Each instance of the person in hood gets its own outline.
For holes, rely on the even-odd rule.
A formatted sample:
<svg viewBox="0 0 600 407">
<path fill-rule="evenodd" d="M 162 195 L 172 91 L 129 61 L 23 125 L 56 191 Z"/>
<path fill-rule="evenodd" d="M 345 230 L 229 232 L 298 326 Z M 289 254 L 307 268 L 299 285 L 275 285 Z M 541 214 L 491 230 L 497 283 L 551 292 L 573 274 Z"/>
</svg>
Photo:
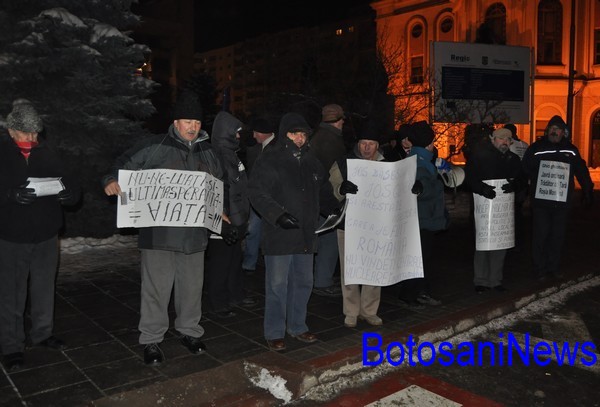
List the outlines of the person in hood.
<svg viewBox="0 0 600 407">
<path fill-rule="evenodd" d="M 63 225 L 63 205 L 72 206 L 79 201 L 80 193 L 79 186 L 73 177 L 68 174 L 57 154 L 37 137 L 43 129 L 43 122 L 33 105 L 28 100 L 18 99 L 13 104 L 13 110 L 7 116 L 8 138 L 3 134 L 0 143 L 0 342 L 6 369 L 11 372 L 23 366 L 25 341 L 24 316 L 27 299 L 30 303 L 31 326 L 29 330 L 29 340 L 36 346 L 61 350 L 65 348 L 65 343 L 53 335 L 55 282 L 58 266 L 58 234 Z M 39 196 L 30 182 L 30 178 L 56 178 L 60 178 L 64 189 L 49 195 Z"/>
<path fill-rule="evenodd" d="M 203 327 L 199 325 L 202 313 L 201 305 L 204 274 L 204 256 L 208 241 L 208 230 L 203 227 L 146 227 L 139 230 L 138 245 L 141 252 L 141 303 L 139 329 L 139 343 L 144 345 L 144 362 L 150 365 L 160 364 L 165 358 L 160 345 L 169 326 L 168 307 L 172 289 L 177 316 L 174 325 L 182 345 L 195 355 L 207 349 L 200 338 L 204 333 Z M 106 175 L 102 181 L 106 195 L 110 196 L 122 194 L 118 182 L 118 170 L 168 169 L 206 172 L 222 180 L 223 176 L 222 165 L 208 141 L 208 134 L 201 129 L 202 109 L 196 95 L 190 92 L 182 92 L 174 107 L 173 122 L 165 135 L 158 135 L 144 139 L 118 158 L 110 174 Z"/>
<path fill-rule="evenodd" d="M 245 168 L 237 154 L 240 146 L 240 132 L 243 126 L 242 122 L 228 112 L 222 111 L 217 114 L 213 126 L 211 143 L 215 152 L 222 162 L 224 174 L 224 180 L 229 198 L 229 205 L 224 214 L 223 230 L 221 235 L 211 234 L 207 252 L 206 278 L 209 302 L 214 313 L 220 318 L 227 318 L 235 316 L 232 306 L 239 305 L 253 306 L 257 300 L 245 297 L 243 283 L 242 260 L 243 256 L 241 242 L 247 231 L 250 208 L 247 187 L 248 181 Z"/>
<path fill-rule="evenodd" d="M 317 246 L 316 231 L 319 220 L 319 213 L 330 214 L 340 205 L 333 195 L 326 170 L 311 151 L 307 142 L 311 129 L 305 119 L 297 113 L 287 113 L 281 118 L 278 135 L 280 139 L 275 147 L 264 151 L 254 165 L 249 184 L 250 203 L 262 218 L 262 246 L 265 257 L 265 298 L 264 335 L 268 345 L 273 350 L 280 351 L 286 349 L 285 338 L 286 332 L 302 342 L 311 343 L 317 341 L 317 336 L 310 332 L 306 323 L 307 306 L 313 284 L 313 259 Z"/>
<path fill-rule="evenodd" d="M 574 178 L 576 176 L 582 190 L 585 205 L 593 205 L 593 184 L 588 169 L 577 148 L 569 141 L 567 125 L 560 116 L 556 115 L 551 118 L 547 125 L 542 138 L 532 144 L 526 151 L 522 162 L 530 180 L 530 196 L 533 215 L 533 240 L 532 245 L 534 272 L 539 280 L 543 281 L 549 276 L 560 277 L 560 257 L 567 226 L 568 214 L 574 190 Z"/>
</svg>

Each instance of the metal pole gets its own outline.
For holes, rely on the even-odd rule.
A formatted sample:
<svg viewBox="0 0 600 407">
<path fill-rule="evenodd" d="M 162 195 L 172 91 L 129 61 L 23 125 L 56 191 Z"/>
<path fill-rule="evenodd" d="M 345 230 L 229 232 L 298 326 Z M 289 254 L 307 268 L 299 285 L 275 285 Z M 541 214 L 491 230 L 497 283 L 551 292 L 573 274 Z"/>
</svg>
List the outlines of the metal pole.
<svg viewBox="0 0 600 407">
<path fill-rule="evenodd" d="M 567 112 L 566 123 L 572 137 L 573 104 L 574 94 L 574 76 L 575 72 L 574 67 L 575 39 L 575 22 L 576 0 L 572 0 L 571 7 L 570 32 L 569 49 L 568 79 L 567 106 Z"/>
</svg>

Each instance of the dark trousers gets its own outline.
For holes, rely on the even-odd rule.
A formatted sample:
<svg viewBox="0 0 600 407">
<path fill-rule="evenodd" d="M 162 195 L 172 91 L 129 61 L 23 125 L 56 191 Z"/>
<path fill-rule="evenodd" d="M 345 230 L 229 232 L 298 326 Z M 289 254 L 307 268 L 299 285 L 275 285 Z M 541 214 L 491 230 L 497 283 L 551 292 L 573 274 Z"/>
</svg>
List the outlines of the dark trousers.
<svg viewBox="0 0 600 407">
<path fill-rule="evenodd" d="M 420 229 L 420 236 L 423 264 L 424 278 L 417 278 L 401 281 L 398 285 L 398 297 L 403 300 L 409 302 L 415 301 L 418 296 L 422 294 L 429 294 L 429 276 L 431 273 L 431 262 L 434 251 L 435 232 L 427 230 Z"/>
<path fill-rule="evenodd" d="M 205 272 L 206 283 L 209 302 L 213 311 L 223 311 L 228 309 L 232 305 L 241 303 L 244 297 L 242 263 L 243 257 L 241 240 L 230 246 L 221 239 L 210 239 L 207 250 L 207 256 Z"/>
<path fill-rule="evenodd" d="M 555 274 L 559 273 L 559 264 L 567 226 L 568 216 L 568 208 L 536 207 L 533 208 L 533 237 L 532 244 L 534 271 L 538 277 L 544 276 L 548 274 Z"/>
<path fill-rule="evenodd" d="M 0 343 L 3 355 L 23 351 L 25 339 L 24 324 L 24 314 L 26 305 L 29 279 L 29 290 L 31 323 L 30 338 L 32 343 L 38 343 L 52 335 L 54 311 L 55 281 L 58 262 L 58 244 L 57 235 L 47 240 L 39 243 L 16 243 L 0 240 Z"/>
</svg>

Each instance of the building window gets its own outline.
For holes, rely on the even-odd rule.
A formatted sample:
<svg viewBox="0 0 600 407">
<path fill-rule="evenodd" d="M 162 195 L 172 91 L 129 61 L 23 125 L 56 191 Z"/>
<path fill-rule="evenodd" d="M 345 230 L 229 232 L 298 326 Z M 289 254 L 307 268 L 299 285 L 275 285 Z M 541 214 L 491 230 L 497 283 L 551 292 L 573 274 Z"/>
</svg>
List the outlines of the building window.
<svg viewBox="0 0 600 407">
<path fill-rule="evenodd" d="M 440 21 L 438 29 L 438 41 L 454 41 L 454 21 L 452 17 L 448 16 L 447 17 L 443 17 Z"/>
<path fill-rule="evenodd" d="M 410 75 L 410 84 L 419 84 L 423 83 L 424 78 L 423 77 L 423 56 L 419 56 L 411 58 Z"/>
<path fill-rule="evenodd" d="M 537 52 L 537 63 L 541 65 L 556 65 L 562 63 L 562 6 L 559 0 L 541 0 L 538 7 Z"/>
<path fill-rule="evenodd" d="M 341 29 L 336 29 L 335 33 L 337 37 L 338 36 L 341 36 L 343 34 L 343 30 Z"/>
<path fill-rule="evenodd" d="M 594 64 L 600 64 L 600 3 L 596 2 L 595 6 L 594 15 L 595 30 L 594 33 Z"/>
<path fill-rule="evenodd" d="M 493 43 L 505 45 L 506 43 L 506 10 L 505 6 L 501 3 L 494 3 L 487 9 L 485 17 L 485 23 L 489 28 L 493 37 Z"/>
<path fill-rule="evenodd" d="M 424 61 L 426 38 L 423 22 L 418 22 L 410 27 L 410 33 L 408 46 L 409 52 L 408 56 L 409 70 L 409 84 L 421 84 L 424 80 Z"/>
</svg>

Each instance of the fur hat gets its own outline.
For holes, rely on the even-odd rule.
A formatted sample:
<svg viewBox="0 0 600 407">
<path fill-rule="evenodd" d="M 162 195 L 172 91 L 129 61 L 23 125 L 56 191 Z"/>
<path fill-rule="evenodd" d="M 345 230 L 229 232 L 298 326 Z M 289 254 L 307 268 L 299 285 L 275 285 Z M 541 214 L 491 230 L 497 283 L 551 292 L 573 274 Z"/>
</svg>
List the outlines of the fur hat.
<svg viewBox="0 0 600 407">
<path fill-rule="evenodd" d="M 259 117 L 259 118 L 254 119 L 251 123 L 251 127 L 250 125 L 251 130 L 260 133 L 267 134 L 274 133 L 275 130 L 273 126 L 267 119 Z"/>
<path fill-rule="evenodd" d="M 380 144 L 381 139 L 380 135 L 381 131 L 379 127 L 376 123 L 371 121 L 364 124 L 359 132 L 357 137 L 358 141 L 365 140 L 371 140 L 376 141 Z"/>
<path fill-rule="evenodd" d="M 18 99 L 13 102 L 13 111 L 7 115 L 7 127 L 10 129 L 21 131 L 28 133 L 40 133 L 43 129 L 43 123 L 41 118 L 32 104 L 27 99 Z"/>
<path fill-rule="evenodd" d="M 406 138 L 409 138 L 409 141 L 412 133 L 412 125 L 408 123 L 403 123 L 394 133 L 394 135 L 397 141 L 399 142 Z"/>
<path fill-rule="evenodd" d="M 425 147 L 432 143 L 434 139 L 435 135 L 433 130 L 429 124 L 425 121 L 420 121 L 415 123 L 411 125 L 412 134 L 409 135 L 409 141 L 415 146 L 421 147 Z"/>
<path fill-rule="evenodd" d="M 345 117 L 343 109 L 340 105 L 334 104 L 327 104 L 322 109 L 322 121 L 326 123 L 333 123 Z"/>
<path fill-rule="evenodd" d="M 179 96 L 173 108 L 173 120 L 184 119 L 190 119 L 202 121 L 203 115 L 203 110 L 198 97 L 194 92 L 187 90 L 183 90 Z"/>
</svg>

